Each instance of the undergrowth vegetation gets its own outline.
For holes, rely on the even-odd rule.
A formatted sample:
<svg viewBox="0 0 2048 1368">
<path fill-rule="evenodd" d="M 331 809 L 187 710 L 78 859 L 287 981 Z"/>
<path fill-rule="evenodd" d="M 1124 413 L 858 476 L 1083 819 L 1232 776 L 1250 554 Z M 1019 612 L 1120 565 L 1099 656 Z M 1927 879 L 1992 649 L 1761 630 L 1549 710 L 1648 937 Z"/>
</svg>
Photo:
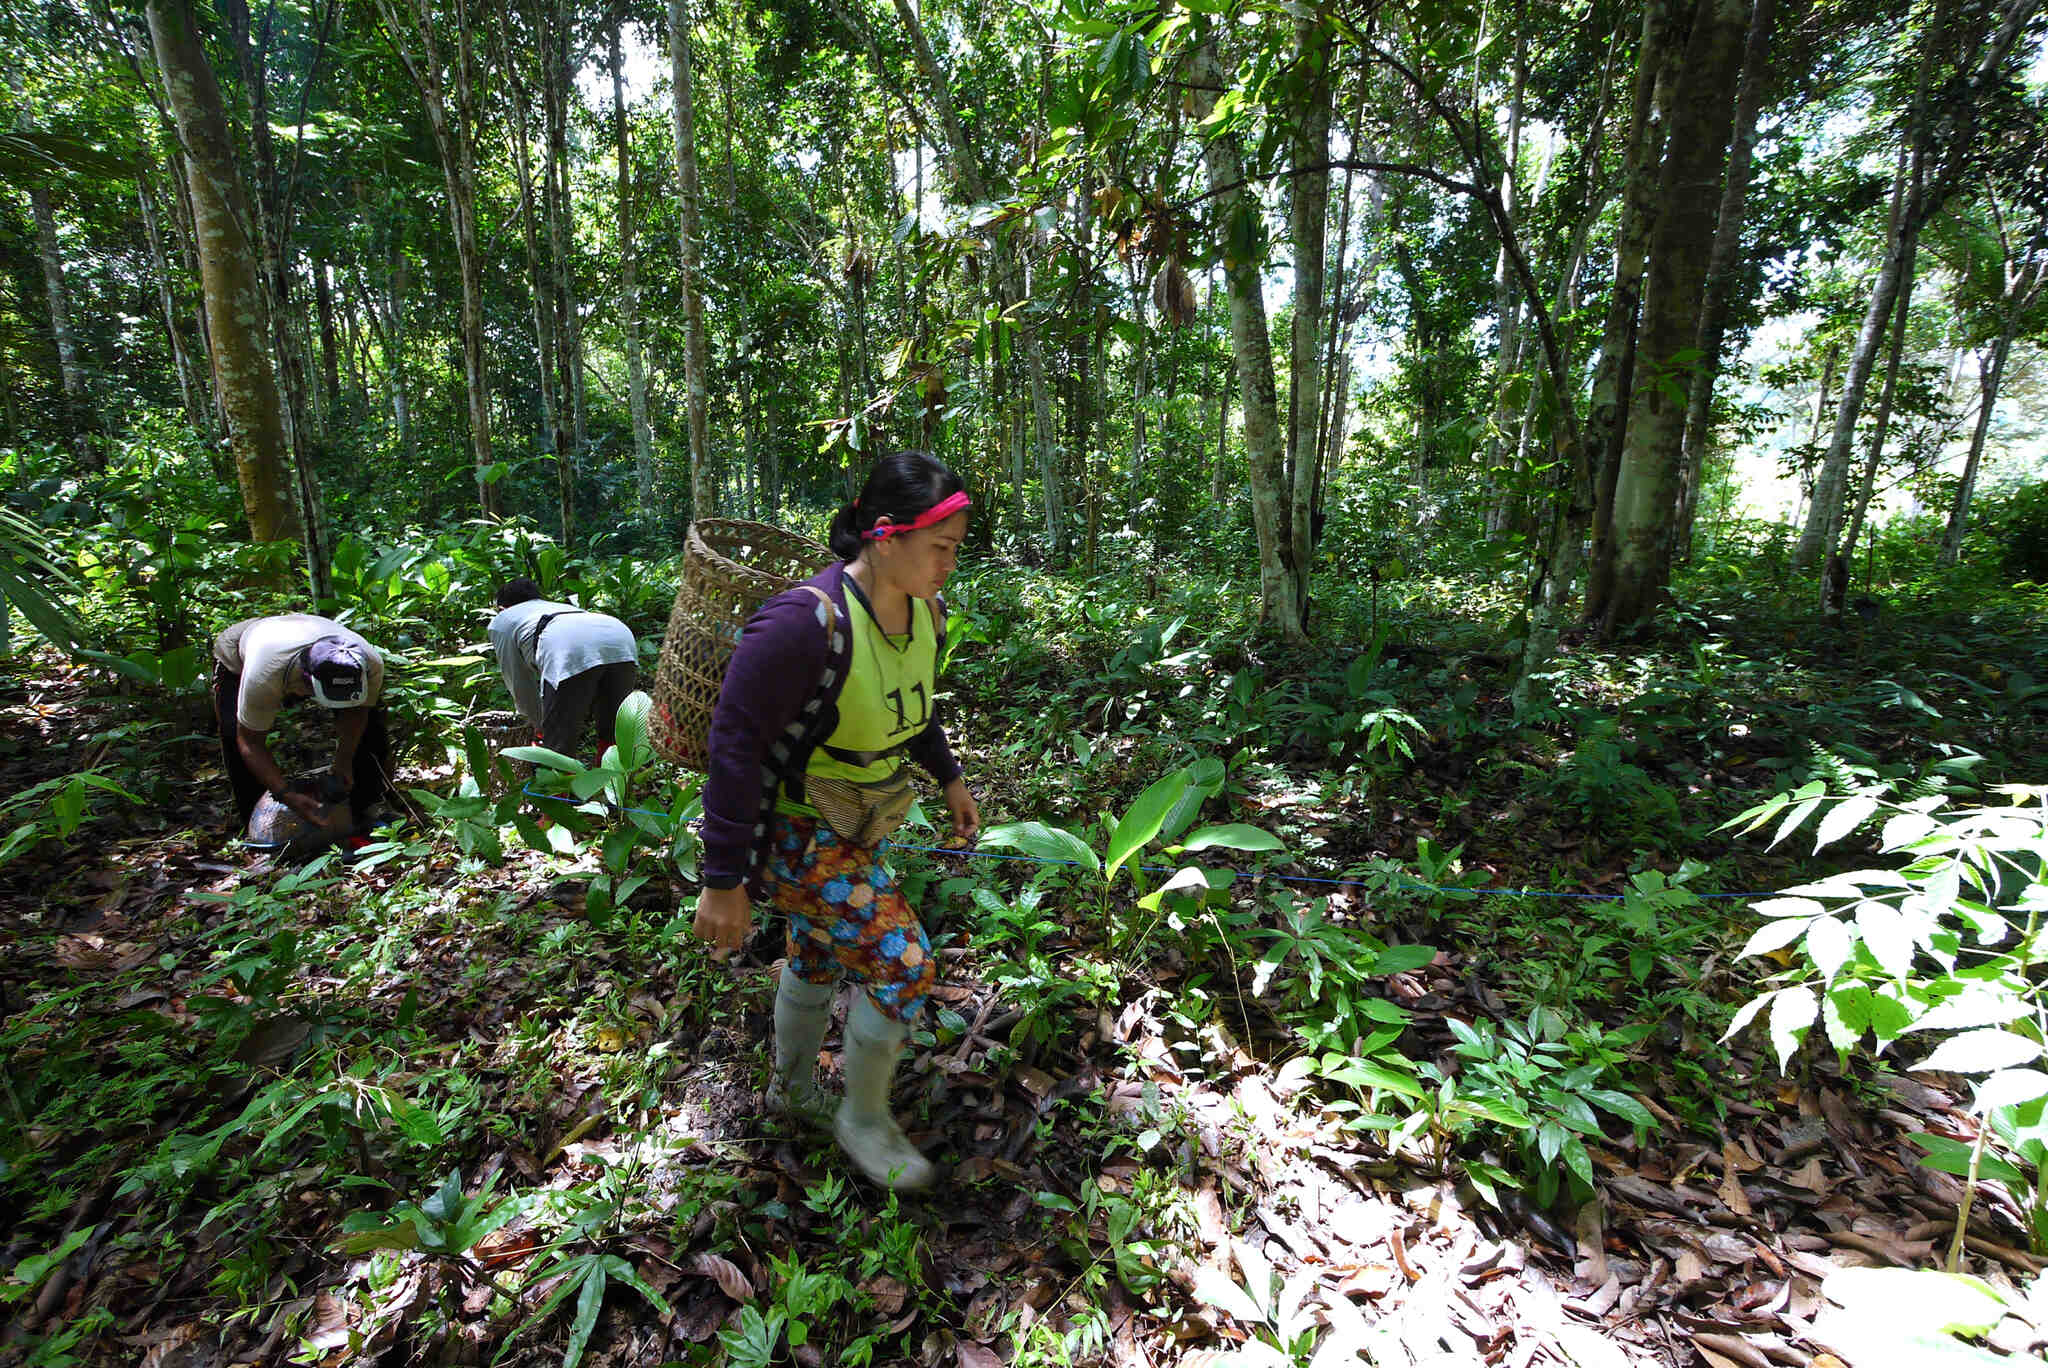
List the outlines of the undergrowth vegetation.
<svg viewBox="0 0 2048 1368">
<path fill-rule="evenodd" d="M 1316 1329 L 1277 1287 L 1175 1279 L 1199 1220 L 1184 1175 L 1195 1148 L 1248 1143 L 1200 1131 L 1178 1090 L 1252 1059 L 1337 1136 L 1527 1220 L 1569 1219 L 1610 1140 L 1714 1124 L 1770 1084 L 1735 1031 L 1758 1012 L 1785 1067 L 1931 1030 L 1961 1031 L 1928 1062 L 1990 1076 L 1976 1146 L 1929 1138 L 1932 1162 L 2024 1191 L 2036 1248 L 2048 1245 L 2040 1198 L 2039 790 L 2017 790 L 2048 732 L 2040 595 L 1897 581 L 1868 619 L 1829 625 L 1797 611 L 1767 542 L 1732 526 L 1694 566 L 1655 632 L 1613 648 L 1568 649 L 1518 712 L 1499 631 L 1513 607 L 1483 551 L 1324 586 L 1315 649 L 1286 652 L 1255 633 L 1255 590 L 1197 544 L 1167 567 L 1137 548 L 1084 580 L 1031 571 L 991 551 L 951 591 L 950 722 L 990 819 L 982 861 L 933 852 L 920 815 L 896 859 L 950 966 L 990 995 L 939 1000 L 920 1028 L 916 1115 L 995 1235 L 1061 1261 L 1064 1294 L 1049 1306 L 981 1295 L 1029 1269 L 999 1260 L 978 1284 L 933 1260 L 945 1213 L 853 1192 L 815 1143 L 781 1137 L 771 1177 L 733 1157 L 762 1136 L 755 1108 L 770 977 L 712 963 L 689 934 L 696 782 L 655 765 L 639 698 L 600 766 L 495 741 L 496 673 L 478 648 L 495 585 L 516 573 L 630 622 L 653 657 L 672 591 L 672 565 L 558 545 L 519 521 L 339 539 L 330 609 L 389 651 L 411 813 L 355 861 L 252 876 L 213 833 L 203 683 L 209 634 L 235 618 L 295 605 L 277 549 L 239 543 L 173 459 L 137 452 L 159 481 L 153 499 L 32 478 L 15 497 L 78 576 L 95 629 L 70 744 L 0 743 L 25 782 L 0 803 L 0 864 L 46 893 L 13 909 L 40 948 L 5 979 L 0 1189 L 17 1216 L 0 1271 L 29 1362 L 82 1362 L 122 1333 L 109 1302 L 67 1298 L 65 1269 L 117 1250 L 146 1289 L 203 1303 L 214 1322 L 316 1357 L 342 1323 L 376 1327 L 362 1350 L 582 1358 L 608 1305 L 689 1323 L 688 1276 L 743 1304 L 676 1351 L 692 1363 L 907 1362 L 936 1325 L 1008 1338 L 1017 1362 L 1083 1362 L 1111 1332 L 1095 1294 L 1111 1283 L 1161 1317 L 1192 1317 L 1185 1298 L 1257 1317 L 1273 1352 L 1304 1363 Z M 1013 1149 L 974 1147 L 958 1098 L 1017 1077 L 1038 1101 Z M 1803 859 L 1729 827 L 1819 812 L 1826 850 Z M 1453 946 L 1482 1013 L 1449 1015 L 1433 974 Z M 143 842 L 164 870 L 97 871 L 78 848 Z M 1026 1142 L 1060 1156 L 1052 1176 L 1013 1192 Z M 1859 869 L 1877 817 L 1901 871 Z M 11 668 L 55 671 L 47 651 Z"/>
</svg>

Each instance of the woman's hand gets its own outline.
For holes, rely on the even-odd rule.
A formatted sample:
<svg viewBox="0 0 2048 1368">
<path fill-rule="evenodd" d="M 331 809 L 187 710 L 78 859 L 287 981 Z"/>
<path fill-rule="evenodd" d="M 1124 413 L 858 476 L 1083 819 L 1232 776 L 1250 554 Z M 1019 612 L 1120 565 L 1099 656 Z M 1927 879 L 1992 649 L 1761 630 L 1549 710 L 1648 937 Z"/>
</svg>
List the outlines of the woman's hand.
<svg viewBox="0 0 2048 1368">
<path fill-rule="evenodd" d="M 727 953 L 737 952 L 743 945 L 751 926 L 752 913 L 750 900 L 744 884 L 725 889 L 704 888 L 699 896 L 694 923 L 695 935 L 711 942 L 716 950 Z"/>
<path fill-rule="evenodd" d="M 957 777 L 943 789 L 943 796 L 952 820 L 952 835 L 958 844 L 970 845 L 978 834 L 980 823 L 978 804 L 962 777 Z"/>
</svg>

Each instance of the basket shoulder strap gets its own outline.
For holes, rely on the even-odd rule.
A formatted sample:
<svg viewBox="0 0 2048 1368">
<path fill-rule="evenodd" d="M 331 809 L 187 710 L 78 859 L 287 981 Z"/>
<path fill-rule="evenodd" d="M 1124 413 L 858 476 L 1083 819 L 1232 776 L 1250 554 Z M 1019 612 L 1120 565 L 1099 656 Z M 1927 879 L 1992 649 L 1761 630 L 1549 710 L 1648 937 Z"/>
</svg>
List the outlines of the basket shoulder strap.
<svg viewBox="0 0 2048 1368">
<path fill-rule="evenodd" d="M 830 634 L 838 628 L 838 609 L 831 596 L 816 586 L 807 583 L 798 586 L 813 595 L 824 606 L 826 613 L 826 624 L 829 644 Z"/>
</svg>

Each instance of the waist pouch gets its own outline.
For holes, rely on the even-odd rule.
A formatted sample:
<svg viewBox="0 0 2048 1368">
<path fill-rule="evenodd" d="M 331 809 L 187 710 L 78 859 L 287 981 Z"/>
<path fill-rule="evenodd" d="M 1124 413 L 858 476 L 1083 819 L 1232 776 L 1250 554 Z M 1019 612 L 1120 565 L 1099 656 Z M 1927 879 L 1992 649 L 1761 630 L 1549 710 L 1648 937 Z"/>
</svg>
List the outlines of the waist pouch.
<svg viewBox="0 0 2048 1368">
<path fill-rule="evenodd" d="M 906 769 L 899 769 L 890 778 L 870 783 L 805 775 L 804 795 L 842 842 L 873 849 L 904 823 L 914 800 L 914 791 Z"/>
</svg>

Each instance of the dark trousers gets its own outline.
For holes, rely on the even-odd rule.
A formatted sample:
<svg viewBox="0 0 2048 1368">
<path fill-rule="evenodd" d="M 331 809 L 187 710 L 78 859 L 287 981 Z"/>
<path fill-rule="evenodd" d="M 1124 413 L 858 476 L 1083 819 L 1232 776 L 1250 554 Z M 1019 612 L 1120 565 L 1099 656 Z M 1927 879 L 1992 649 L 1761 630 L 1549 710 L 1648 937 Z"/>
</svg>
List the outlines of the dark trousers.
<svg viewBox="0 0 2048 1368">
<path fill-rule="evenodd" d="M 216 663 L 213 682 L 214 708 L 220 735 L 222 765 L 232 788 L 239 826 L 246 828 L 254 807 L 266 790 L 263 784 L 251 771 L 239 751 L 236 711 L 241 677 Z M 389 796 L 393 766 L 386 711 L 381 705 L 371 708 L 352 764 L 350 803 L 353 822 L 357 828 L 366 828 L 371 807 Z M 287 698 L 286 707 L 293 706 L 300 700 Z"/>
<path fill-rule="evenodd" d="M 599 759 L 614 740 L 616 719 L 621 704 L 638 685 L 637 665 L 628 661 L 593 667 L 542 691 L 542 723 L 535 740 L 564 755 L 576 756 L 586 725 L 594 723 L 596 731 L 593 759 Z"/>
</svg>

